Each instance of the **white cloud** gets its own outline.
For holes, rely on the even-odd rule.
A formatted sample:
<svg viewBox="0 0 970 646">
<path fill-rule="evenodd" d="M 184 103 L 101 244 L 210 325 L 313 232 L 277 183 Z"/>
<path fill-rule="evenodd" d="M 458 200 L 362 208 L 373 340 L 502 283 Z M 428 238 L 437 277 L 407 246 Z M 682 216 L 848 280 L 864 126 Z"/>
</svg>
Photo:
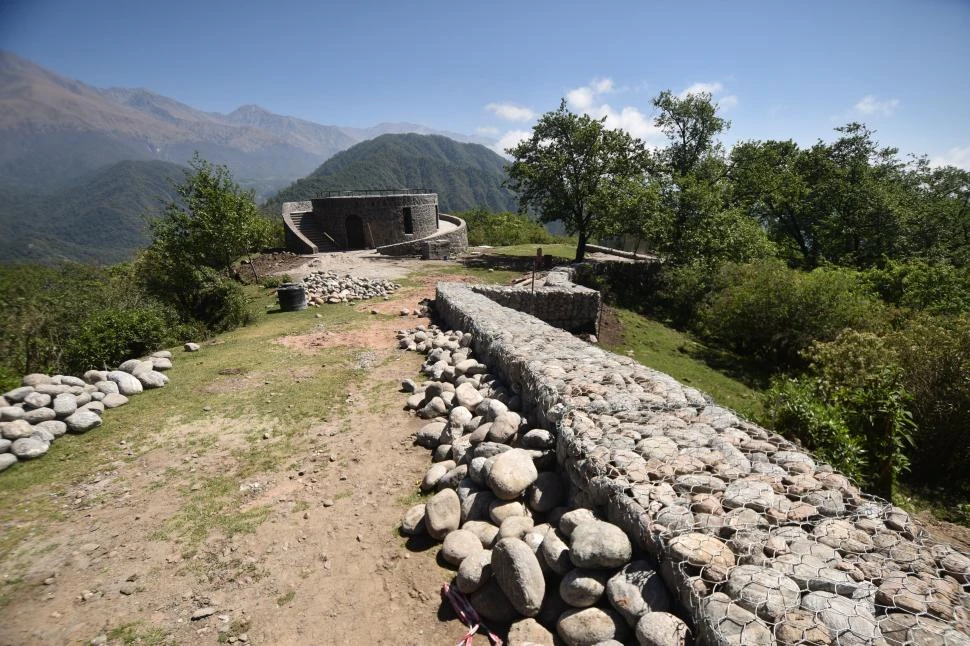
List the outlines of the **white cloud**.
<svg viewBox="0 0 970 646">
<path fill-rule="evenodd" d="M 532 136 L 532 130 L 510 130 L 503 135 L 490 147 L 501 155 L 508 157 L 506 149 L 513 147 L 522 141 Z"/>
<path fill-rule="evenodd" d="M 583 110 L 591 106 L 596 92 L 590 87 L 586 86 L 569 91 L 566 96 L 568 103 L 578 110 Z"/>
<path fill-rule="evenodd" d="M 935 167 L 948 166 L 953 166 L 967 170 L 970 170 L 970 146 L 964 147 L 954 147 L 941 156 L 933 157 L 930 162 L 930 165 Z"/>
<path fill-rule="evenodd" d="M 492 127 L 481 126 L 476 129 L 477 134 L 490 137 L 498 135 L 500 131 L 498 128 Z"/>
<path fill-rule="evenodd" d="M 692 84 L 679 93 L 679 98 L 684 98 L 691 94 L 695 95 L 705 93 L 709 94 L 713 96 L 721 92 L 724 88 L 723 84 L 719 82 L 705 83 L 707 82 L 698 82 Z"/>
<path fill-rule="evenodd" d="M 726 95 L 728 96 L 719 97 L 716 102 L 720 108 L 725 109 L 729 109 L 737 106 L 738 102 L 738 97 L 735 95 Z"/>
<path fill-rule="evenodd" d="M 533 119 L 535 115 L 531 109 L 510 103 L 504 103 L 494 102 L 486 105 L 485 109 L 492 112 L 500 118 L 504 120 L 513 121 L 527 121 Z"/>
<path fill-rule="evenodd" d="M 601 94 L 608 93 L 614 91 L 613 81 L 609 77 L 604 79 L 595 79 L 591 82 L 590 86 L 596 94 Z"/>
<path fill-rule="evenodd" d="M 867 95 L 861 99 L 854 105 L 854 109 L 859 113 L 866 115 L 874 115 L 891 116 L 900 105 L 900 99 L 879 100 L 875 95 Z"/>
<path fill-rule="evenodd" d="M 634 106 L 624 106 L 618 109 L 602 101 L 602 95 L 617 92 L 611 78 L 592 80 L 588 85 L 573 89 L 566 94 L 567 101 L 572 109 L 595 118 L 604 118 L 607 127 L 623 129 L 630 134 L 643 140 L 652 147 L 658 146 L 662 141 L 662 135 L 653 123 L 653 117 L 644 113 Z"/>
</svg>

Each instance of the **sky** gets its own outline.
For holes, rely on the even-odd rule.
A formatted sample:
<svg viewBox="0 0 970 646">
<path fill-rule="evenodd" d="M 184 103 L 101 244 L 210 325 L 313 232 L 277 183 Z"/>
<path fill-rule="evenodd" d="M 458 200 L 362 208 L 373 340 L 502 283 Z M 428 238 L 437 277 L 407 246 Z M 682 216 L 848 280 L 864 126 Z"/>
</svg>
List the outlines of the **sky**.
<svg viewBox="0 0 970 646">
<path fill-rule="evenodd" d="M 479 1 L 276 0 L 269 2 L 206 0 L 0 0 L 0 46 L 56 72 L 98 87 L 143 87 L 203 110 L 229 112 L 246 103 L 323 124 L 365 127 L 381 122 L 405 121 L 486 138 L 499 151 L 526 135 L 540 114 L 557 108 L 563 96 L 573 111 L 599 116 L 656 146 L 664 143 L 653 122 L 652 98 L 664 89 L 677 93 L 709 91 L 732 126 L 722 139 L 726 145 L 749 139 L 793 139 L 801 145 L 835 139 L 834 127 L 858 120 L 873 129 L 880 144 L 970 169 L 970 0 L 652 1 L 493 0 Z"/>
</svg>

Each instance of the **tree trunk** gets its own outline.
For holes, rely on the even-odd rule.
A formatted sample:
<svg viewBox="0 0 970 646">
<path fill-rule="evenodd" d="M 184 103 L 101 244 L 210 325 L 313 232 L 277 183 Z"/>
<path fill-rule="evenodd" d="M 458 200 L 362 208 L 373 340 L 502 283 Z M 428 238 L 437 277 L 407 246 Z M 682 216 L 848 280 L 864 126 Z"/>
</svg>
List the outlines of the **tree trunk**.
<svg viewBox="0 0 970 646">
<path fill-rule="evenodd" d="M 588 235 L 585 230 L 578 231 L 578 239 L 575 262 L 583 262 L 585 257 Z"/>
</svg>

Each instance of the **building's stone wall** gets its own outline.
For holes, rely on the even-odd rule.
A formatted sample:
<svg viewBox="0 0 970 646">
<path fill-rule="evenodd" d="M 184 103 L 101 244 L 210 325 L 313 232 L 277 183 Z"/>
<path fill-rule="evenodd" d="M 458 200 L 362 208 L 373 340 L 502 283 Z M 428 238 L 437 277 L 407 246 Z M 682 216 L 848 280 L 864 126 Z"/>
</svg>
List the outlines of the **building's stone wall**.
<svg viewBox="0 0 970 646">
<path fill-rule="evenodd" d="M 310 201 L 301 201 L 299 202 L 287 202 L 282 205 L 282 217 L 284 221 L 284 236 L 286 248 L 298 254 L 311 254 L 317 251 L 316 245 L 301 232 L 297 221 L 312 211 L 312 205 Z"/>
<path fill-rule="evenodd" d="M 860 492 L 850 481 L 783 438 L 737 416 L 697 390 L 623 356 L 612 354 L 521 312 L 505 308 L 465 284 L 438 283 L 435 308 L 445 326 L 471 334 L 475 357 L 504 378 L 521 398 L 528 420 L 557 433 L 557 459 L 570 482 L 572 503 L 595 509 L 620 527 L 658 563 L 666 583 L 691 618 L 700 644 L 748 644 L 803 643 L 796 633 L 814 635 L 827 644 L 931 643 L 966 644 L 970 633 L 970 558 L 949 545 L 934 543 L 905 511 Z M 754 571 L 766 586 L 756 589 L 743 582 Z M 755 597 L 783 607 L 758 606 L 754 615 Z"/>
<path fill-rule="evenodd" d="M 598 325 L 601 297 L 598 291 L 572 283 L 570 276 L 572 271 L 565 267 L 550 271 L 533 291 L 530 280 L 519 286 L 473 285 L 471 289 L 488 297 L 500 305 L 529 314 L 555 327 L 574 333 L 584 332 L 598 334 Z"/>
<path fill-rule="evenodd" d="M 423 247 L 429 243 L 433 243 L 439 257 L 446 255 L 453 256 L 464 251 L 468 247 L 467 236 L 467 224 L 460 218 L 446 214 L 440 214 L 440 220 L 452 224 L 454 228 L 419 239 L 378 247 L 377 251 L 384 255 L 396 256 L 423 255 Z"/>
<path fill-rule="evenodd" d="M 346 224 L 349 216 L 358 216 L 364 224 L 364 247 L 373 248 L 425 238 L 437 232 L 438 200 L 436 193 L 421 193 L 372 196 L 341 196 L 312 199 L 312 217 L 317 228 L 331 237 L 342 250 L 352 248 Z M 405 233 L 404 208 L 411 208 L 412 233 Z"/>
</svg>

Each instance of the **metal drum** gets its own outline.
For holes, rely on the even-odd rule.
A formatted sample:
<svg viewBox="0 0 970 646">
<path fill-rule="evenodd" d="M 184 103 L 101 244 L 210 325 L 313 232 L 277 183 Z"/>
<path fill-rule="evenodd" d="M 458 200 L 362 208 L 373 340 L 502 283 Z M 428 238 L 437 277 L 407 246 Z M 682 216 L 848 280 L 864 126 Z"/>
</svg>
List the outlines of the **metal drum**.
<svg viewBox="0 0 970 646">
<path fill-rule="evenodd" d="M 292 283 L 283 283 L 277 290 L 277 295 L 281 311 L 299 311 L 307 308 L 307 299 L 305 291 L 302 284 Z"/>
</svg>

